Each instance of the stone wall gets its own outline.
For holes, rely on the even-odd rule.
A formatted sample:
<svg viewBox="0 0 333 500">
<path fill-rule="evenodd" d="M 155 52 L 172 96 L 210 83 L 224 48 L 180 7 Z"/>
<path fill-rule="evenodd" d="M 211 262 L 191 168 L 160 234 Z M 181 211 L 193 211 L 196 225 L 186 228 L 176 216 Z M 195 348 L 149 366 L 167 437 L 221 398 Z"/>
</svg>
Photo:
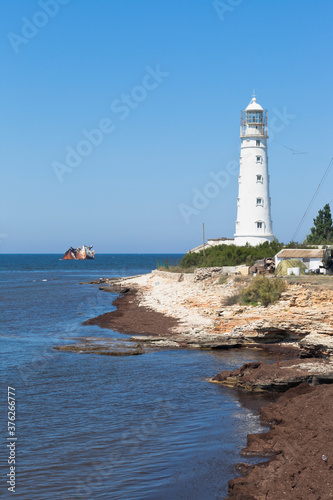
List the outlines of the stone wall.
<svg viewBox="0 0 333 500">
<path fill-rule="evenodd" d="M 199 268 L 195 269 L 194 274 L 194 281 L 200 281 L 210 277 L 224 274 L 223 269 L 223 267 L 211 267 L 207 268 Z"/>
</svg>

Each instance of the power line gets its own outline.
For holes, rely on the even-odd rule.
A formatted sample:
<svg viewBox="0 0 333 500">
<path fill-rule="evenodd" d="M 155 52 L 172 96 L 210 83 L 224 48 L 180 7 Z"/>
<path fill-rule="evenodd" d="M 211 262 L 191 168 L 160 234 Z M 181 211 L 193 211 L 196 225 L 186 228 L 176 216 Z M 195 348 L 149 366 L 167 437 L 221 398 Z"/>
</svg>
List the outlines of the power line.
<svg viewBox="0 0 333 500">
<path fill-rule="evenodd" d="M 305 212 L 300 221 L 292 238 L 292 241 L 295 241 L 296 236 L 299 231 L 308 212 L 312 206 L 316 197 L 317 196 L 322 184 L 326 179 L 328 175 L 332 165 L 333 161 L 333 157 L 332 157 L 319 184 L 316 189 L 313 196 L 312 197 L 308 206 L 307 207 Z"/>
<path fill-rule="evenodd" d="M 309 154 L 306 152 L 300 152 L 281 143 L 275 140 L 271 140 L 274 142 L 280 145 L 293 152 L 294 156 L 296 154 Z"/>
</svg>

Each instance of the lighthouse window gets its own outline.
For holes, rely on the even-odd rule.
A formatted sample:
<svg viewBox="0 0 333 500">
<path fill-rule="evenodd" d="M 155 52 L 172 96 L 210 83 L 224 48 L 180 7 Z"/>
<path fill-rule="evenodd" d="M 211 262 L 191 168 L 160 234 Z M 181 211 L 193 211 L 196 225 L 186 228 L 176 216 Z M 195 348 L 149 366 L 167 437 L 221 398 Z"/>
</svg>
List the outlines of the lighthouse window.
<svg viewBox="0 0 333 500">
<path fill-rule="evenodd" d="M 260 156 L 256 156 L 256 161 L 257 163 L 261 163 L 262 161 L 262 157 Z"/>
<path fill-rule="evenodd" d="M 256 178 L 257 178 L 257 182 L 262 182 L 263 180 L 263 179 L 262 175 L 257 175 Z"/>
<path fill-rule="evenodd" d="M 260 140 L 256 140 L 256 146 L 260 146 Z"/>
<path fill-rule="evenodd" d="M 262 112 L 258 111 L 247 111 L 246 118 L 248 123 L 262 123 Z"/>
<path fill-rule="evenodd" d="M 263 205 L 263 199 L 261 198 L 257 198 L 256 201 L 257 207 L 258 205 L 261 206 Z"/>
<path fill-rule="evenodd" d="M 256 222 L 257 229 L 261 229 L 263 224 L 262 222 Z"/>
</svg>

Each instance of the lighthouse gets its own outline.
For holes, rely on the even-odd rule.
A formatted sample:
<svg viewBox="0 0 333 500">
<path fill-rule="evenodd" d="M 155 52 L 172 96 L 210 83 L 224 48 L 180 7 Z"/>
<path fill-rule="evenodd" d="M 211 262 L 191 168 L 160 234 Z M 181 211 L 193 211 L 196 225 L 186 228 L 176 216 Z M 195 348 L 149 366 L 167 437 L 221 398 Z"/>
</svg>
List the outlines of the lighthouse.
<svg viewBox="0 0 333 500">
<path fill-rule="evenodd" d="M 237 215 L 235 235 L 235 244 L 239 246 L 248 243 L 253 246 L 260 244 L 266 241 L 273 241 L 274 237 L 272 228 L 271 211 L 271 201 L 269 189 L 269 175 L 268 166 L 267 143 L 268 136 L 267 131 L 267 111 L 263 109 L 261 105 L 257 103 L 255 95 L 245 110 L 241 111 L 240 136 L 241 141 L 240 166 L 238 182 L 239 184 L 237 204 Z"/>
</svg>

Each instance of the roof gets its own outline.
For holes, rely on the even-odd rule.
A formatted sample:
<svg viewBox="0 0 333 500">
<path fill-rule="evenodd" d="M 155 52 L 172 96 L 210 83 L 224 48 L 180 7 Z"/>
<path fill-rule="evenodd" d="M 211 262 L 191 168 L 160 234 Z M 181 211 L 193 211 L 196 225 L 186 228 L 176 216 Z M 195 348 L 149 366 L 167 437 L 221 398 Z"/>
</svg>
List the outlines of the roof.
<svg viewBox="0 0 333 500">
<path fill-rule="evenodd" d="M 222 238 L 208 238 L 207 241 L 234 241 L 234 238 L 220 237 Z"/>
<path fill-rule="evenodd" d="M 248 111 L 263 110 L 262 106 L 256 102 L 256 97 L 253 97 L 251 100 L 251 101 L 245 110 Z"/>
<path fill-rule="evenodd" d="M 324 255 L 324 250 L 320 249 L 282 249 L 277 255 L 278 258 L 311 258 L 318 258 L 322 259 Z"/>
<path fill-rule="evenodd" d="M 187 253 L 196 252 L 197 252 L 201 251 L 204 247 L 204 245 L 206 249 L 207 248 L 213 246 L 208 243 L 205 243 L 205 245 L 202 244 L 188 251 Z"/>
</svg>

